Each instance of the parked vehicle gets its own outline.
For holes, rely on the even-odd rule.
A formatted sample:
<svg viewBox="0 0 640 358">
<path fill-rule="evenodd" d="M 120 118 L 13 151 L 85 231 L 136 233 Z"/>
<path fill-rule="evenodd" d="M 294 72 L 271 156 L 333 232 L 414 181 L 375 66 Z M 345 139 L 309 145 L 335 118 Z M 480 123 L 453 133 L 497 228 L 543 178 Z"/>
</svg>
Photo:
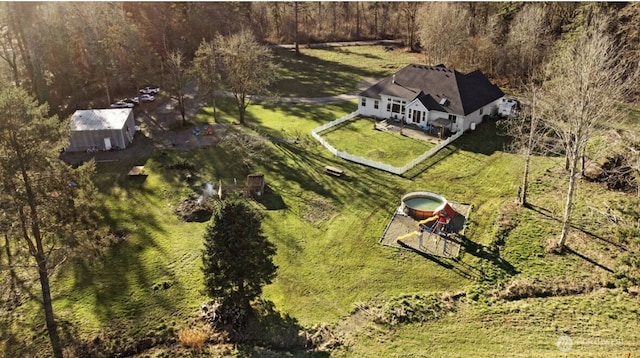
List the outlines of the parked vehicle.
<svg viewBox="0 0 640 358">
<path fill-rule="evenodd" d="M 504 118 L 514 118 L 517 114 L 520 108 L 520 105 L 517 99 L 509 98 L 509 99 L 505 99 L 499 104 L 498 109 L 498 116 Z"/>
<path fill-rule="evenodd" d="M 138 91 L 142 94 L 156 95 L 157 94 L 160 92 L 160 88 L 158 87 L 152 87 L 149 86 L 142 88 Z"/>
<path fill-rule="evenodd" d="M 135 97 L 131 98 L 125 98 L 121 101 L 127 103 L 132 103 L 134 106 L 139 105 L 140 101 L 138 97 Z"/>
<path fill-rule="evenodd" d="M 133 108 L 135 104 L 122 101 L 118 101 L 110 105 L 111 108 Z"/>
<path fill-rule="evenodd" d="M 155 99 L 155 97 L 149 94 L 142 94 L 139 98 L 140 101 L 145 102 L 153 102 Z"/>
</svg>

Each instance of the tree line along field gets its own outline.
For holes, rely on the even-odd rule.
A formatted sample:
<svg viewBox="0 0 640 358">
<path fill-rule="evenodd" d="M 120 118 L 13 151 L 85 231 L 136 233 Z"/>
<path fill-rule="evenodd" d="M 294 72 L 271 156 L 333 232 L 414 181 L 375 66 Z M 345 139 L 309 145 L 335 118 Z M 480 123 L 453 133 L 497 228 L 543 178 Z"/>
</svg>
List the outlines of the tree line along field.
<svg viewBox="0 0 640 358">
<path fill-rule="evenodd" d="M 300 138 L 296 143 L 264 141 L 249 149 L 232 142 L 186 152 L 145 148 L 120 161 L 99 163 L 94 179 L 103 226 L 116 233 L 117 239 L 96 258 L 75 257 L 51 274 L 55 312 L 68 356 L 137 355 L 163 356 L 216 355 L 418 356 L 519 355 L 560 356 L 568 352 L 584 356 L 635 355 L 640 349 L 636 335 L 640 305 L 638 299 L 638 197 L 610 190 L 599 184 L 581 179 L 576 191 L 567 251 L 557 252 L 552 248 L 560 232 L 567 178 L 562 155 L 532 155 L 527 206 L 513 204 L 521 184 L 522 156 L 506 150 L 512 139 L 502 134 L 499 122 L 488 121 L 401 177 L 343 161 L 328 154 L 309 134 L 310 129 L 354 110 L 355 102 L 328 105 L 253 103 L 246 112 L 247 126 L 236 126 L 238 112 L 232 100 L 218 99 L 216 120 L 245 135 Z M 249 203 L 262 213 L 265 234 L 276 246 L 277 277 L 255 304 L 259 317 L 237 344 L 228 343 L 219 332 L 207 332 L 210 341 L 198 349 L 186 347 L 188 329 L 204 330 L 199 307 L 209 299 L 203 293 L 201 263 L 203 233 L 207 223 L 187 223 L 179 220 L 172 209 L 207 182 L 237 178 L 241 183 L 250 171 L 267 175 L 268 191 L 263 198 Z M 378 245 L 378 240 L 404 192 L 428 189 L 450 199 L 473 206 L 460 257 L 454 260 L 440 260 Z M 322 50 L 302 49 L 302 58 L 280 53 L 286 81 L 273 85 L 291 93 L 312 94 L 311 87 L 328 96 L 350 90 L 363 78 L 385 76 L 403 63 L 415 62 L 415 54 L 377 47 Z M 10 300 L 3 297 L 5 307 L 0 318 L 0 349 L 6 356 L 40 356 L 49 354 L 34 271 L 19 270 L 20 293 Z M 131 165 L 144 163 L 149 175 L 142 181 L 127 180 L 125 173 Z M 303 70 L 305 60 L 336 71 L 335 77 Z M 344 168 L 348 175 L 343 181 L 323 174 L 325 164 Z M 637 108 L 631 107 L 628 124 L 612 123 L 619 131 L 637 127 Z M 195 120 L 210 123 L 212 107 L 205 107 Z M 289 86 L 297 71 L 308 86 Z M 334 78 L 341 79 L 329 90 L 319 90 Z"/>
<path fill-rule="evenodd" d="M 262 44 L 299 44 L 300 49 L 315 43 L 380 39 L 395 39 L 421 58 L 420 62 L 434 64 L 443 63 L 464 72 L 479 69 L 501 83 L 514 88 L 526 83 L 529 76 L 542 68 L 564 35 L 578 28 L 577 23 L 588 18 L 589 10 L 612 14 L 614 21 L 608 31 L 628 64 L 638 63 L 638 45 L 635 39 L 640 7 L 635 2 L 594 4 L 574 2 L 530 3 L 496 2 L 445 3 L 395 2 L 318 2 L 314 3 L 252 2 L 110 3 L 94 4 L 49 2 L 37 3 L 8 2 L 2 5 L 0 17 L 4 26 L 0 60 L 3 82 L 21 84 L 41 102 L 48 102 L 53 112 L 68 115 L 76 108 L 104 106 L 146 85 L 158 85 L 165 89 L 169 78 L 165 64 L 173 51 L 184 53 L 186 62 L 192 60 L 202 41 L 211 42 L 217 34 L 226 36 L 247 28 Z M 284 95 L 302 87 L 288 75 L 283 75 L 279 88 Z M 320 91 L 343 88 L 342 82 L 336 81 Z M 353 76 L 341 70 L 341 80 Z M 380 69 L 362 67 L 366 72 Z M 629 76 L 636 70 L 632 65 Z"/>
</svg>

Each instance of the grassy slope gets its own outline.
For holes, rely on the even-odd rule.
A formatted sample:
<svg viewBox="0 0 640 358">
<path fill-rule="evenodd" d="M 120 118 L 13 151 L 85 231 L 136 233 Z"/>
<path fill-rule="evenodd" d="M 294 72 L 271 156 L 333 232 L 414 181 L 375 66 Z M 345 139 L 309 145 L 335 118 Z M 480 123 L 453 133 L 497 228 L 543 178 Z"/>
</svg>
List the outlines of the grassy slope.
<svg viewBox="0 0 640 358">
<path fill-rule="evenodd" d="M 498 286 L 517 272 L 516 277 L 555 278 L 570 280 L 603 280 L 612 276 L 600 266 L 614 268 L 617 247 L 575 231 L 569 244 L 583 256 L 546 254 L 546 240 L 557 237 L 560 227 L 553 218 L 560 216 L 565 183 L 556 159 L 536 158 L 532 170 L 531 200 L 539 210 L 516 210 L 510 205 L 519 185 L 521 158 L 501 151 L 503 143 L 490 124 L 478 127 L 402 178 L 337 159 L 329 154 L 308 135 L 310 129 L 353 110 L 355 103 L 325 106 L 272 104 L 251 106 L 249 116 L 261 132 L 278 137 L 301 137 L 301 144 L 266 144 L 266 159 L 253 169 L 265 173 L 272 192 L 258 205 L 265 212 L 264 231 L 277 245 L 278 278 L 265 289 L 265 298 L 306 326 L 321 322 L 335 322 L 349 313 L 356 302 L 390 298 L 406 293 L 468 290 L 472 292 Z M 220 147 L 187 153 L 156 154 L 144 163 L 151 175 L 142 183 L 133 183 L 124 178 L 129 162 L 99 164 L 98 181 L 109 224 L 129 232 L 128 238 L 109 251 L 102 259 L 73 263 L 54 277 L 55 310 L 60 318 L 73 326 L 83 338 L 92 338 L 99 330 L 116 329 L 121 340 L 143 336 L 171 325 L 181 326 L 191 318 L 205 299 L 199 292 L 201 283 L 200 260 L 201 237 L 205 224 L 178 222 L 171 209 L 203 182 L 245 176 L 236 156 Z M 482 293 L 478 302 L 461 303 L 456 312 L 439 320 L 391 328 L 370 325 L 347 334 L 347 346 L 333 352 L 339 356 L 386 356 L 419 355 L 450 356 L 559 355 L 554 343 L 560 333 L 582 338 L 624 339 L 623 347 L 613 353 L 639 352 L 636 333 L 640 303 L 625 294 L 614 291 L 595 294 L 506 302 L 488 300 Z M 494 243 L 504 220 L 512 223 L 499 258 L 468 249 L 460 261 L 433 262 L 407 252 L 384 247 L 376 243 L 402 194 L 419 188 L 441 193 L 450 200 L 474 205 L 466 236 L 483 249 Z M 11 331 L 3 328 L 4 350 L 16 349 L 25 336 L 32 346 L 46 346 L 38 304 L 31 301 L 13 311 Z M 578 224 L 608 239 L 612 231 L 587 207 L 619 196 L 592 184 L 580 183 L 575 217 Z M 167 169 L 164 163 L 186 160 L 197 165 L 195 184 L 186 184 L 184 173 Z M 347 169 L 348 178 L 338 179 L 322 174 L 322 167 L 328 163 Z M 342 51 L 305 50 L 307 56 L 322 58 L 328 70 L 332 56 L 342 56 Z M 233 107 L 222 103 L 219 110 L 222 121 L 233 121 Z M 323 87 L 309 69 L 307 89 Z M 583 355 L 600 355 L 604 350 L 575 347 Z M 164 291 L 152 289 L 165 281 L 173 285 Z M 351 89 L 365 70 L 348 80 Z M 376 66 L 392 60 L 382 58 L 368 66 Z M 347 51 L 364 51 L 356 62 L 366 58 L 363 47 Z M 18 332 L 8 339 L 7 331 Z M 589 258 L 602 266 L 595 265 L 582 257 Z"/>
<path fill-rule="evenodd" d="M 491 306 L 477 305 L 464 305 L 456 312 L 436 321 L 402 326 L 392 332 L 371 324 L 354 335 L 355 344 L 336 352 L 336 356 L 365 357 L 370 356 L 399 357 L 410 356 L 430 357 L 435 356 L 458 357 L 480 356 L 487 357 L 567 357 L 557 346 L 558 338 L 567 334 L 574 342 L 569 356 L 592 357 L 622 357 L 630 353 L 635 357 L 640 347 L 637 337 L 637 327 L 638 303 L 632 298 L 604 292 L 583 296 L 557 297 L 497 303 Z"/>
</svg>

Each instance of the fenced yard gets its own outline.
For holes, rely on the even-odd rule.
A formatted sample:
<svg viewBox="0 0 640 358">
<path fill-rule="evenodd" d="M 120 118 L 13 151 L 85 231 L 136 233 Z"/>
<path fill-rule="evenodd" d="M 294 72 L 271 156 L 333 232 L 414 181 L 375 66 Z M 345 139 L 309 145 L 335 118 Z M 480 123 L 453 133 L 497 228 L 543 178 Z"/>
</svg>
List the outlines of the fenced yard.
<svg viewBox="0 0 640 358">
<path fill-rule="evenodd" d="M 344 159 L 396 174 L 401 175 L 436 153 L 448 144 L 462 135 L 461 131 L 435 145 L 428 141 L 424 141 L 397 134 L 375 130 L 376 119 L 359 117 L 355 111 L 341 118 L 316 128 L 312 132 L 312 136 L 333 154 Z"/>
</svg>

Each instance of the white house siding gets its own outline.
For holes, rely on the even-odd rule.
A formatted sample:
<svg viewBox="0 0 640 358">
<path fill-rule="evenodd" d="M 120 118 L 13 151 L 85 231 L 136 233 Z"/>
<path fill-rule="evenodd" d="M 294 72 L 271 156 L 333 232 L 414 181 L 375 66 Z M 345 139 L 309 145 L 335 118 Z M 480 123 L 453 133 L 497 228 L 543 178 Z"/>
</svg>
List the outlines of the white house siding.
<svg viewBox="0 0 640 358">
<path fill-rule="evenodd" d="M 465 131 L 469 130 L 474 122 L 476 126 L 482 122 L 485 115 L 491 116 L 497 109 L 498 104 L 501 100 L 501 98 L 486 105 L 480 109 L 473 112 L 469 114 L 465 117 L 459 116 L 456 121 L 457 128 L 461 128 Z"/>
<path fill-rule="evenodd" d="M 359 115 L 380 118 L 384 118 L 382 110 L 382 102 L 380 99 L 376 99 L 364 97 L 358 97 L 358 111 Z M 376 100 L 378 103 L 378 109 L 375 108 Z M 364 106 L 362 105 L 364 101 Z"/>
<path fill-rule="evenodd" d="M 410 100 L 404 98 L 382 95 L 381 96 L 380 110 L 382 114 L 382 118 L 402 120 L 402 119 L 406 119 L 406 105 Z M 404 105 L 404 111 L 402 108 Z M 391 107 L 391 110 L 388 109 Z"/>
<path fill-rule="evenodd" d="M 450 113 L 431 110 L 427 110 L 417 98 L 410 102 L 406 99 L 396 97 L 381 95 L 381 99 L 378 100 L 373 98 L 359 97 L 358 104 L 358 114 L 362 116 L 368 116 L 383 119 L 389 119 L 393 118 L 392 113 L 387 111 L 387 105 L 389 102 L 398 104 L 405 100 L 405 109 L 404 113 L 393 113 L 399 119 L 405 119 L 407 123 L 422 126 L 426 125 L 430 121 L 441 118 L 450 118 Z M 465 116 L 453 114 L 456 118 L 454 123 L 449 129 L 453 132 L 460 130 L 466 131 L 470 129 L 472 123 L 478 124 L 482 123 L 484 115 L 493 115 L 502 99 L 500 98 Z M 424 119 L 420 118 L 419 122 L 414 122 L 413 115 L 414 111 L 419 111 L 424 114 Z M 375 101 L 378 101 L 377 110 L 375 107 Z M 411 109 L 412 115 L 408 116 Z"/>
<path fill-rule="evenodd" d="M 414 124 L 420 126 L 424 126 L 428 123 L 430 113 L 419 100 L 415 99 L 409 103 L 406 107 L 406 122 L 410 124 Z"/>
</svg>

